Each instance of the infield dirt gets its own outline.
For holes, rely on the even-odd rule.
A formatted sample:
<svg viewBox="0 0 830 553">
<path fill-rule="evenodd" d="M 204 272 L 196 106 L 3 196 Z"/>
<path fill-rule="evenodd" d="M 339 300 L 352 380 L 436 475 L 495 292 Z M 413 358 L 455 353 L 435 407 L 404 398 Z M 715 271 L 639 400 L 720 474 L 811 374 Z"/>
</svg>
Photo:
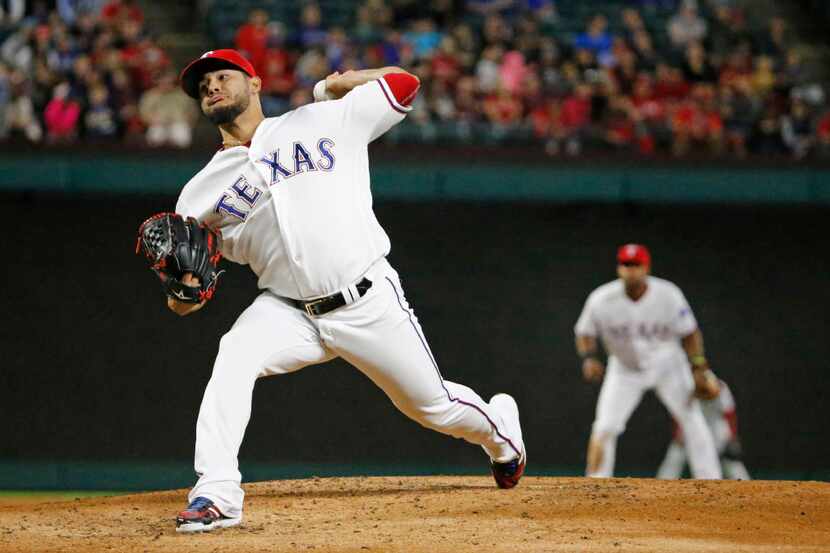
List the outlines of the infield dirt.
<svg viewBox="0 0 830 553">
<path fill-rule="evenodd" d="M 654 552 L 830 552 L 830 483 L 769 481 L 659 481 L 647 479 L 604 479 L 526 477 L 514 490 L 498 490 L 489 477 L 381 477 L 375 478 L 318 478 L 246 484 L 246 508 L 243 526 L 202 534 L 176 534 L 173 521 L 176 512 L 185 506 L 184 490 L 48 503 L 6 502 L 0 505 L 0 551 L 121 552 L 368 552 Z"/>
</svg>

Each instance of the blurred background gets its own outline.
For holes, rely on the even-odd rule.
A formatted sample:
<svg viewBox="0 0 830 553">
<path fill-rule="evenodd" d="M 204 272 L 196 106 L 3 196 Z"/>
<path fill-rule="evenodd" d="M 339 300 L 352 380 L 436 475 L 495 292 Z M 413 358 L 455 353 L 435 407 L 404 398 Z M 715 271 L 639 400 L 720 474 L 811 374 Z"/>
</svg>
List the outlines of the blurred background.
<svg viewBox="0 0 830 553">
<path fill-rule="evenodd" d="M 249 270 L 232 266 L 210 306 L 185 320 L 167 311 L 157 280 L 133 252 L 136 228 L 149 214 L 173 208 L 178 191 L 218 148 L 218 134 L 177 86 L 178 71 L 207 49 L 234 47 L 246 53 L 264 80 L 263 106 L 271 116 L 310 102 L 313 84 L 330 72 L 398 64 L 419 75 L 422 85 L 411 114 L 370 148 L 376 213 L 394 243 L 390 260 L 397 267 L 445 377 L 471 386 L 485 396 L 508 390 L 520 403 L 533 474 L 582 474 L 598 387 L 582 382 L 572 328 L 590 290 L 614 278 L 616 247 L 635 240 L 652 248 L 654 273 L 680 285 L 700 321 L 713 369 L 728 382 L 735 397 L 745 460 L 752 477 L 830 480 L 828 293 L 830 217 L 830 53 L 827 36 L 830 7 L 820 0 L 341 0 L 303 1 L 0 0 L 0 193 L 7 258 L 3 275 L 0 392 L 0 489 L 152 489 L 191 485 L 196 415 L 220 337 L 258 293 Z M 367 379 L 344 363 L 337 361 L 258 383 L 240 465 L 246 480 L 333 474 L 486 474 L 486 461 L 478 449 L 424 430 L 404 418 Z M 671 438 L 670 419 L 654 396 L 647 396 L 618 444 L 618 475 L 653 476 Z"/>
</svg>

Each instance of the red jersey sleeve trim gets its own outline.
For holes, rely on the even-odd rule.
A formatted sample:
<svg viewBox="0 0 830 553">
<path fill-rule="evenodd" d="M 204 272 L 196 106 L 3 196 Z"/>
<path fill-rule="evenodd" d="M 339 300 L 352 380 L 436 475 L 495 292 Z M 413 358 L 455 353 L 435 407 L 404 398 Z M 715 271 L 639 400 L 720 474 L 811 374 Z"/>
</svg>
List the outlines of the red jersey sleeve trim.
<svg viewBox="0 0 830 553">
<path fill-rule="evenodd" d="M 401 113 L 408 113 L 412 108 L 410 104 L 416 95 L 420 85 L 418 79 L 411 75 L 404 73 L 392 73 L 386 75 L 377 81 L 387 100 L 390 104 L 392 108 Z"/>
</svg>

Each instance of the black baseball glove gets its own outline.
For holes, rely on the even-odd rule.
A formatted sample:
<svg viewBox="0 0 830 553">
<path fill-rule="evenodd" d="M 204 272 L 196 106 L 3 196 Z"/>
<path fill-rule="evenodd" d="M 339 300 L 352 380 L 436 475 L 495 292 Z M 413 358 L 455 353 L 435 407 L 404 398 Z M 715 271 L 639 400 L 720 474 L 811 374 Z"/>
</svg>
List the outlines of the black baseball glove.
<svg viewBox="0 0 830 553">
<path fill-rule="evenodd" d="M 180 214 L 164 212 L 152 216 L 142 223 L 138 230 L 136 253 L 142 251 L 149 262 L 151 268 L 157 275 L 167 296 L 181 302 L 197 304 L 211 299 L 215 291 L 219 276 L 223 271 L 218 270 L 218 264 L 221 258 L 215 233 L 192 217 L 184 218 Z M 182 284 L 182 278 L 186 273 L 190 273 L 200 282 L 198 287 Z"/>
</svg>

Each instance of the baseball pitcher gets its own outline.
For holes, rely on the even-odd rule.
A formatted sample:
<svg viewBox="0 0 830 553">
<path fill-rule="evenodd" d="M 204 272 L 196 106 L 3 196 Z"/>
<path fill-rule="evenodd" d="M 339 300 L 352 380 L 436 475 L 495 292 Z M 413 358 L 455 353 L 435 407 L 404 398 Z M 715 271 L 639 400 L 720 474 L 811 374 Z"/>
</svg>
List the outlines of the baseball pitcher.
<svg viewBox="0 0 830 553">
<path fill-rule="evenodd" d="M 601 381 L 606 370 L 600 359 L 598 343 L 600 339 L 608 355 L 608 365 L 599 396 L 587 453 L 586 476 L 611 477 L 614 471 L 617 438 L 624 431 L 628 420 L 647 390 L 653 390 L 683 430 L 692 473 L 695 478 L 721 479 L 721 471 L 714 443 L 703 416 L 698 398 L 714 398 L 718 393 L 718 384 L 704 356 L 702 335 L 692 312 L 681 290 L 671 282 L 650 275 L 651 257 L 647 247 L 637 244 L 628 244 L 619 248 L 617 256 L 617 280 L 604 284 L 591 293 L 575 326 L 577 352 L 582 359 L 583 377 L 590 382 Z"/>
<path fill-rule="evenodd" d="M 251 412 L 252 391 L 257 378 L 287 373 L 340 356 L 360 370 L 382 389 L 399 410 L 422 425 L 483 447 L 498 487 L 515 487 L 524 472 L 526 457 L 516 402 L 507 394 L 497 394 L 488 403 L 468 387 L 444 380 L 414 312 L 408 303 L 397 273 L 387 260 L 391 242 L 373 213 L 367 145 L 406 117 L 419 86 L 418 78 L 396 67 L 331 74 L 314 88 L 316 102 L 272 118 L 264 118 L 259 97 L 261 82 L 251 64 L 235 50 L 213 50 L 188 65 L 181 74 L 182 86 L 221 133 L 222 149 L 183 187 L 174 214 L 165 214 L 142 227 L 139 239 L 168 292 L 168 307 L 183 316 L 202 308 L 216 289 L 216 264 L 208 263 L 208 286 L 202 280 L 201 266 L 191 260 L 218 260 L 217 253 L 233 262 L 248 265 L 257 276 L 261 293 L 220 340 L 219 349 L 198 415 L 195 452 L 196 484 L 189 494 L 189 507 L 177 515 L 178 532 L 204 531 L 240 524 L 244 500 L 237 456 Z M 194 234 L 216 237 L 218 253 L 203 244 L 199 253 L 177 257 Z"/>
</svg>

